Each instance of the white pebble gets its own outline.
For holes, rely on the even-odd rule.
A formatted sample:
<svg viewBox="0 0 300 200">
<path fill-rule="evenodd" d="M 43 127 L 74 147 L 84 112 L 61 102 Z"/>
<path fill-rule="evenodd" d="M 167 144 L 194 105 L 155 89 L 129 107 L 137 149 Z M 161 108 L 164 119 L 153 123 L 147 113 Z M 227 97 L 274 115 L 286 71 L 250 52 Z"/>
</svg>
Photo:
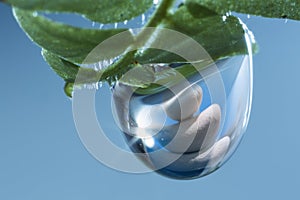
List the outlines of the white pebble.
<svg viewBox="0 0 300 200">
<path fill-rule="evenodd" d="M 171 88 L 170 87 L 171 91 L 175 93 L 174 96 L 165 103 L 164 104 L 165 111 L 167 115 L 171 118 L 175 120 L 180 121 L 184 120 L 192 116 L 196 112 L 197 112 L 201 104 L 202 100 L 202 89 L 200 86 L 196 85 L 191 85 L 187 88 L 179 88 L 184 86 L 180 84 L 177 85 Z"/>
<path fill-rule="evenodd" d="M 162 130 L 161 134 L 158 134 L 156 137 L 164 138 L 166 142 L 171 142 L 164 147 L 169 150 L 176 153 L 193 152 L 199 151 L 203 152 L 210 148 L 214 143 L 218 134 L 220 124 L 221 116 L 221 111 L 219 105 L 213 104 L 203 111 L 199 116 L 188 119 L 180 122 L 172 126 L 167 127 Z"/>
</svg>

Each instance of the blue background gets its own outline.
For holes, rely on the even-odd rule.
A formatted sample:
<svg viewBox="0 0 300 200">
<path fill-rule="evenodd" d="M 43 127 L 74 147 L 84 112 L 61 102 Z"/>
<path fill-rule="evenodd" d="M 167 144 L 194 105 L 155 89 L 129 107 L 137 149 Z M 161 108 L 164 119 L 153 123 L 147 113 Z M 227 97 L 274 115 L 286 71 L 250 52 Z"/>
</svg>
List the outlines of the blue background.
<svg viewBox="0 0 300 200">
<path fill-rule="evenodd" d="M 21 199 L 25 200 L 82 199 L 88 200 L 113 198 L 136 199 L 215 199 L 295 199 L 299 198 L 300 174 L 299 170 L 300 158 L 300 134 L 299 127 L 300 119 L 299 115 L 300 111 L 300 53 L 300 22 L 253 17 L 242 16 L 243 20 L 254 33 L 260 46 L 260 52 L 254 58 L 254 89 L 252 113 L 247 132 L 239 148 L 232 158 L 221 168 L 216 172 L 203 178 L 190 181 L 178 181 L 165 178 L 153 173 L 137 175 L 123 173 L 107 168 L 94 159 L 85 149 L 78 138 L 72 116 L 71 102 L 62 91 L 63 81 L 49 68 L 40 55 L 40 49 L 30 41 L 18 26 L 14 19 L 8 6 L 0 4 L 0 92 L 0 199 L 11 200 Z"/>
</svg>

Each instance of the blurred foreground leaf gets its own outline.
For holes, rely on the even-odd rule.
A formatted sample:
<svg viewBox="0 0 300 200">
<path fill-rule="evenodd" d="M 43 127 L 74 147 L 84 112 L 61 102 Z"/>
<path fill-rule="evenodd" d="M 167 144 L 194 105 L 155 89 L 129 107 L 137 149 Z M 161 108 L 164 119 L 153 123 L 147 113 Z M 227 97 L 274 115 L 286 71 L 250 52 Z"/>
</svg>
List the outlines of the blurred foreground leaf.
<svg viewBox="0 0 300 200">
<path fill-rule="evenodd" d="M 18 22 L 22 28 L 33 41 L 43 48 L 60 56 L 64 58 L 69 61 L 76 63 L 81 63 L 92 50 L 99 44 L 103 41 L 118 33 L 125 31 L 126 29 L 101 30 L 91 29 L 85 29 L 74 27 L 60 23 L 55 22 L 48 19 L 44 17 L 39 15 L 35 12 L 23 10 L 14 7 L 14 14 Z M 97 59 L 95 57 L 95 62 Z"/>
<path fill-rule="evenodd" d="M 93 21 L 96 21 L 102 23 L 112 23 L 119 22 L 131 19 L 147 11 L 152 5 L 153 1 L 151 0 L 5 0 L 3 1 L 15 7 L 21 8 L 27 10 L 35 11 L 58 12 L 65 12 L 82 14 L 85 17 Z"/>
</svg>

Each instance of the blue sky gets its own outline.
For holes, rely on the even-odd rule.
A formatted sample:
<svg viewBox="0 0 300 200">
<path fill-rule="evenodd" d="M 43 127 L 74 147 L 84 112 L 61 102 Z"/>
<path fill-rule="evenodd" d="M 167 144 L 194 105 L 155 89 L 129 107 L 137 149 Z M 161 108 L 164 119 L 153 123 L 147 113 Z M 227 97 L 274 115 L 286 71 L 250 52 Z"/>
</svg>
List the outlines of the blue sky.
<svg viewBox="0 0 300 200">
<path fill-rule="evenodd" d="M 299 80 L 300 68 L 300 41 L 299 37 L 300 27 L 300 22 L 254 17 L 249 18 L 242 16 L 243 20 L 253 32 L 260 47 L 260 52 L 254 58 L 254 88 L 252 112 L 247 132 L 235 155 L 220 169 L 216 172 L 203 178 L 190 181 L 178 181 L 165 178 L 153 173 L 137 175 L 123 173 L 107 168 L 94 159 L 85 149 L 78 138 L 72 116 L 71 102 L 62 91 L 63 81 L 52 72 L 40 55 L 40 49 L 30 41 L 18 26 L 14 19 L 8 6 L 0 4 L 0 56 L 1 60 L 0 87 L 0 199 L 12 200 L 23 199 L 37 200 L 70 199 L 75 200 L 84 199 L 89 200 L 111 198 L 138 199 L 180 199 L 184 198 L 217 200 L 224 199 L 295 199 L 299 198 L 300 173 L 298 169 L 300 162 L 300 135 L 299 127 L 300 99 Z"/>
</svg>

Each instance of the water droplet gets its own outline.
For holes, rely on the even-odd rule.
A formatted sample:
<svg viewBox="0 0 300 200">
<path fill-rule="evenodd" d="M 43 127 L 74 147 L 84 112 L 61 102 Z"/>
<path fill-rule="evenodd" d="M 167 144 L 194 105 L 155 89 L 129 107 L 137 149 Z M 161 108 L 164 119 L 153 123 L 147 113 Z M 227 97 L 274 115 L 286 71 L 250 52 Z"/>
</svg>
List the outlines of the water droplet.
<svg viewBox="0 0 300 200">
<path fill-rule="evenodd" d="M 32 15 L 33 17 L 37 17 L 38 16 L 38 12 L 33 12 Z"/>
<path fill-rule="evenodd" d="M 247 18 L 250 19 L 250 15 L 248 13 Z"/>
<path fill-rule="evenodd" d="M 104 25 L 104 24 L 101 23 L 99 26 L 99 29 L 102 29 Z"/>
<path fill-rule="evenodd" d="M 72 98 L 73 94 L 73 90 L 74 84 L 72 83 L 66 83 L 64 87 L 64 91 L 65 93 L 68 97 Z"/>
<path fill-rule="evenodd" d="M 223 22 L 225 22 L 227 18 L 226 14 L 225 16 L 224 14 L 222 17 Z"/>
<path fill-rule="evenodd" d="M 132 33 L 131 34 L 135 36 L 136 35 L 138 35 L 141 30 L 137 29 L 130 29 L 128 30 Z"/>
<path fill-rule="evenodd" d="M 141 24 L 144 25 L 145 23 L 145 14 L 142 14 L 141 19 Z"/>
<path fill-rule="evenodd" d="M 151 166 L 158 174 L 177 179 L 190 179 L 202 177 L 218 169 L 233 153 L 236 149 L 245 131 L 248 121 L 251 106 L 252 90 L 252 70 L 251 43 L 244 42 L 250 48 L 249 55 L 236 56 L 216 61 L 217 71 L 210 72 L 210 67 L 188 77 L 188 85 L 181 82 L 153 93 L 141 92 L 121 82 L 119 75 L 107 78 L 112 94 L 114 110 L 119 130 L 124 134 L 126 141 L 132 152 L 142 153 L 146 159 L 142 160 L 146 166 Z M 162 72 L 170 66 L 175 68 L 182 66 L 174 63 L 167 64 L 163 63 L 146 65 L 140 67 L 152 67 L 157 71 Z M 108 59 L 100 62 L 93 66 L 96 70 L 100 70 L 112 64 L 117 59 Z M 161 168 L 161 163 L 168 157 L 172 157 L 179 154 L 179 159 Z M 96 84 L 84 84 L 84 88 L 92 89 L 102 87 L 102 81 Z M 224 86 L 210 85 L 216 77 L 220 77 Z M 148 15 L 142 15 L 135 19 L 144 24 Z M 245 41 L 252 40 L 250 32 L 245 30 Z M 228 12 L 222 18 L 224 22 L 232 12 Z M 117 28 L 119 24 L 109 24 L 110 28 Z M 137 29 L 129 29 L 134 35 Z M 131 22 L 123 21 L 125 25 Z M 100 24 L 101 29 L 104 24 Z"/>
<path fill-rule="evenodd" d="M 101 80 L 98 84 L 99 86 L 100 89 L 103 85 L 103 84 Z"/>
<path fill-rule="evenodd" d="M 181 82 L 163 89 L 157 92 L 151 93 L 135 91 L 131 87 L 117 82 L 112 89 L 116 115 L 121 130 L 124 134 L 127 142 L 133 152 L 143 153 L 147 159 L 141 160 L 147 165 L 156 170 L 157 173 L 171 178 L 180 179 L 189 179 L 202 177 L 216 170 L 230 157 L 237 147 L 245 131 L 248 121 L 251 107 L 252 89 L 252 62 L 251 51 L 248 55 L 244 55 L 236 56 L 216 61 L 217 71 L 212 71 L 210 67 L 187 78 L 189 85 L 185 82 Z M 170 65 L 164 64 L 143 65 L 142 67 L 153 67 L 162 71 Z M 160 167 L 166 158 L 178 155 L 178 159 L 161 168 Z M 219 87 L 212 82 L 218 77 L 222 80 L 223 86 Z M 246 35 L 245 44 L 250 45 L 246 41 L 250 40 L 250 36 Z"/>
<path fill-rule="evenodd" d="M 123 25 L 127 25 L 128 21 L 129 20 L 125 20 L 123 23 L 125 24 Z"/>
<path fill-rule="evenodd" d="M 96 83 L 87 83 L 80 86 L 75 86 L 79 89 L 83 89 L 92 90 L 96 89 L 97 91 L 99 88 L 99 83 L 98 82 Z"/>
<path fill-rule="evenodd" d="M 159 0 L 153 0 L 153 4 L 155 4 L 155 5 L 159 3 Z"/>
</svg>

